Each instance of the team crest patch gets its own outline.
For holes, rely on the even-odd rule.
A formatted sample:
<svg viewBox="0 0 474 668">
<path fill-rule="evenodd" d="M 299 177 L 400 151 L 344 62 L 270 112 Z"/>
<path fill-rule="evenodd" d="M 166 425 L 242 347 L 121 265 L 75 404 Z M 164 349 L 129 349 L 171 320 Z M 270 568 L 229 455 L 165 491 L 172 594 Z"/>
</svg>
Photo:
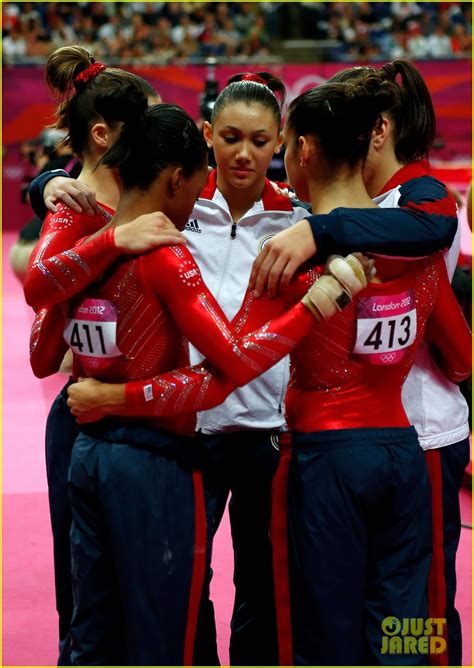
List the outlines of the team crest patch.
<svg viewBox="0 0 474 668">
<path fill-rule="evenodd" d="M 202 281 L 200 272 L 198 268 L 193 261 L 189 260 L 183 260 L 179 269 L 179 276 L 182 282 L 186 285 L 190 287 L 196 287 L 200 285 Z"/>
</svg>

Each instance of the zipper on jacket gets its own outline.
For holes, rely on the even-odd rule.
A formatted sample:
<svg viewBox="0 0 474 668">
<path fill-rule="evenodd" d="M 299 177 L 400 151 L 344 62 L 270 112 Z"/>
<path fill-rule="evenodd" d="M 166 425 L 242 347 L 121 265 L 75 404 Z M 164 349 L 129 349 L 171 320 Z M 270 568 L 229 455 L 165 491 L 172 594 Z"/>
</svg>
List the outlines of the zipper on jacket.
<svg viewBox="0 0 474 668">
<path fill-rule="evenodd" d="M 233 240 L 236 237 L 237 223 L 233 222 L 231 227 L 231 231 L 230 235 Z"/>
<path fill-rule="evenodd" d="M 220 277 L 219 285 L 215 297 L 219 303 L 221 291 L 224 282 L 226 277 L 229 259 L 233 245 L 232 243 L 232 239 L 235 238 L 235 233 L 233 238 L 231 232 L 230 238 L 230 243 L 227 248 L 227 252 L 223 269 L 222 273 Z M 237 224 L 232 223 L 233 226 Z"/>
</svg>

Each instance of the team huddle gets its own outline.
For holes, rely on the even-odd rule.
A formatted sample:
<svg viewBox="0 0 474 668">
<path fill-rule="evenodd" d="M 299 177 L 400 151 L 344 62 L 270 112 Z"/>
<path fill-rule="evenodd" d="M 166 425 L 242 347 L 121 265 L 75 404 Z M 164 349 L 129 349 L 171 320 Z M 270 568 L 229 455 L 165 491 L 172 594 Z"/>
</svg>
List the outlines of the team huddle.
<svg viewBox="0 0 474 668">
<path fill-rule="evenodd" d="M 54 546 L 60 665 L 219 665 L 213 604 L 210 597 L 212 544 L 228 500 L 234 555 L 235 598 L 231 625 L 230 660 L 233 665 L 461 665 L 461 626 L 455 606 L 455 558 L 460 532 L 458 493 L 469 456 L 468 410 L 457 384 L 471 374 L 471 334 L 449 284 L 460 252 L 456 205 L 446 186 L 430 176 L 427 156 L 435 135 L 435 116 L 427 86 L 413 64 L 399 60 L 380 67 L 349 68 L 291 101 L 282 122 L 285 86 L 268 72 L 233 76 L 215 101 L 211 120 L 200 129 L 181 107 L 164 101 L 142 77 L 98 63 L 80 46 L 58 48 L 47 60 L 46 81 L 58 98 L 57 125 L 83 166 L 77 182 L 59 170 L 43 174 L 31 184 L 31 203 L 45 221 L 24 282 L 26 301 L 36 310 L 30 344 L 30 365 L 40 378 L 55 373 L 72 352 L 71 378 L 51 407 L 46 429 L 46 457 Z M 400 651 L 385 632 L 387 618 L 401 620 L 444 619 L 437 643 L 417 644 L 418 651 Z M 283 149 L 288 184 L 270 182 L 266 176 L 273 155 Z M 217 168 L 208 169 L 208 150 L 213 149 Z"/>
</svg>

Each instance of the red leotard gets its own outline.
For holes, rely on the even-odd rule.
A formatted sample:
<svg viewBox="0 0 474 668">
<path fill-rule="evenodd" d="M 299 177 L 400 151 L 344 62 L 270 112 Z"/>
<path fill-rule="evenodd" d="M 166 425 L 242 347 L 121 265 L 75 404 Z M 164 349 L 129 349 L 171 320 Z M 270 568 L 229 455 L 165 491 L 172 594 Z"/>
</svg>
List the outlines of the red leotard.
<svg viewBox="0 0 474 668">
<path fill-rule="evenodd" d="M 114 242 L 114 230 L 111 228 L 93 239 L 86 239 L 102 228 L 111 218 L 114 212 L 103 205 L 99 205 L 99 211 L 93 216 L 75 212 L 63 203 L 58 203 L 57 212 L 48 214 L 44 222 L 40 238 L 30 259 L 28 270 L 24 285 L 24 292 L 27 303 L 34 308 L 38 308 L 62 302 L 79 293 L 102 273 L 120 253 Z"/>
<path fill-rule="evenodd" d="M 198 267 L 186 247 L 175 246 L 161 248 L 136 258 L 124 258 L 116 263 L 108 276 L 97 289 L 88 291 L 87 296 L 72 308 L 65 333 L 84 374 L 109 382 L 133 381 L 154 376 L 189 363 L 188 347 L 184 335 L 207 357 L 209 363 L 222 370 L 234 384 L 243 385 L 269 368 L 292 350 L 310 331 L 315 321 L 306 307 L 299 303 L 274 321 L 239 339 L 217 303 L 204 284 Z M 155 420 L 155 425 L 180 433 L 193 433 L 196 417 L 192 414 L 187 417 Z M 157 378 L 145 396 L 156 407 L 166 403 L 167 396 L 174 389 Z M 195 371 L 202 382 L 199 391 L 205 395 L 207 379 Z M 183 378 L 184 388 L 179 402 L 186 403 L 187 383 Z"/>
<path fill-rule="evenodd" d="M 292 372 L 286 399 L 287 422 L 291 430 L 308 432 L 321 430 L 360 427 L 398 427 L 409 425 L 401 401 L 401 387 L 412 363 L 417 348 L 424 337 L 436 345 L 442 357 L 440 365 L 447 377 L 458 383 L 471 373 L 471 336 L 463 315 L 451 289 L 442 257 L 436 256 L 411 264 L 399 278 L 383 283 L 371 283 L 350 306 L 327 322 L 313 327 L 311 332 L 291 355 Z M 126 387 L 127 415 L 163 415 L 209 408 L 223 401 L 236 386 L 206 363 L 201 366 L 173 371 L 148 381 L 128 383 Z M 389 309 L 403 300 L 411 305 L 395 317 L 393 325 L 389 325 L 390 318 L 384 321 L 385 337 L 389 340 L 393 331 L 393 340 L 406 338 L 406 314 L 416 306 L 416 335 L 407 347 L 395 352 L 396 359 L 388 363 L 393 352 L 387 351 L 385 361 L 378 355 L 375 365 L 373 356 L 355 355 L 353 351 L 357 338 L 358 309 L 364 306 Z M 255 329 L 263 322 L 274 317 L 305 292 L 318 275 L 314 271 L 299 276 L 281 298 L 273 301 L 263 297 L 255 301 L 249 293 L 233 323 L 239 333 Z M 362 341 L 370 340 L 366 350 L 375 354 L 382 331 L 377 320 L 368 318 L 369 327 Z M 159 401 L 146 400 L 145 386 L 156 385 Z M 394 263 L 380 261 L 376 264 L 394 267 Z M 411 329 L 415 331 L 414 317 L 411 312 Z M 159 387 L 168 389 L 160 396 Z"/>
<path fill-rule="evenodd" d="M 440 254 L 411 264 L 399 278 L 383 283 L 373 283 L 361 293 L 353 304 L 325 324 L 323 331 L 311 333 L 292 355 L 292 371 L 286 398 L 287 422 L 292 431 L 309 432 L 323 430 L 368 427 L 403 427 L 409 425 L 401 400 L 401 388 L 413 362 L 417 348 L 425 336 L 434 343 L 442 357 L 442 370 L 451 381 L 459 382 L 471 374 L 471 335 L 460 308 L 451 289 L 443 258 Z M 396 352 L 396 346 L 388 351 L 377 354 L 376 346 L 381 344 L 381 339 L 404 342 L 410 334 L 415 335 L 412 344 Z M 354 351 L 359 323 L 368 325 L 359 343 L 367 342 L 364 355 L 356 355 Z M 416 308 L 416 336 L 414 316 L 408 323 L 408 311 Z M 407 304 L 404 311 L 389 310 L 403 302 Z M 380 315 L 384 316 L 384 324 L 378 325 Z M 378 261 L 377 266 L 391 263 Z M 370 313 L 375 318 L 364 318 Z"/>
<path fill-rule="evenodd" d="M 111 229 L 91 240 L 87 240 L 88 236 L 94 234 L 109 222 L 114 212 L 103 204 L 98 204 L 98 212 L 93 216 L 77 213 L 61 202 L 57 206 L 57 213 L 49 213 L 44 221 L 40 237 L 30 259 L 24 286 L 26 301 L 37 310 L 30 337 L 30 363 L 34 373 L 39 377 L 45 377 L 57 371 L 67 350 L 63 337 L 64 312 L 61 302 L 77 294 L 98 277 L 120 255 L 114 243 L 113 230 Z"/>
</svg>

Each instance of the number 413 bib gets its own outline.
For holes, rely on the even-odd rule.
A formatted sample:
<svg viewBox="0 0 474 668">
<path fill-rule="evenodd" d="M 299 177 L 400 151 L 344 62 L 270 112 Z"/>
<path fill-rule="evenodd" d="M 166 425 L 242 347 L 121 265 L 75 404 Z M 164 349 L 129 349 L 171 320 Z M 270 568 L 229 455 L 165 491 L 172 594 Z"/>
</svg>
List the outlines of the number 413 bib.
<svg viewBox="0 0 474 668">
<path fill-rule="evenodd" d="M 104 361 L 123 355 L 116 344 L 117 318 L 116 307 L 112 301 L 108 300 L 87 298 L 75 307 L 71 317 L 66 322 L 64 333 L 64 338 L 75 354 L 81 357 L 93 358 Z"/>
<path fill-rule="evenodd" d="M 411 289 L 399 294 L 374 296 L 360 299 L 358 303 L 357 322 L 357 337 L 353 352 L 355 356 L 371 364 L 380 365 L 393 364 L 399 362 L 404 356 L 407 350 L 416 338 L 417 324 L 415 300 Z"/>
</svg>

